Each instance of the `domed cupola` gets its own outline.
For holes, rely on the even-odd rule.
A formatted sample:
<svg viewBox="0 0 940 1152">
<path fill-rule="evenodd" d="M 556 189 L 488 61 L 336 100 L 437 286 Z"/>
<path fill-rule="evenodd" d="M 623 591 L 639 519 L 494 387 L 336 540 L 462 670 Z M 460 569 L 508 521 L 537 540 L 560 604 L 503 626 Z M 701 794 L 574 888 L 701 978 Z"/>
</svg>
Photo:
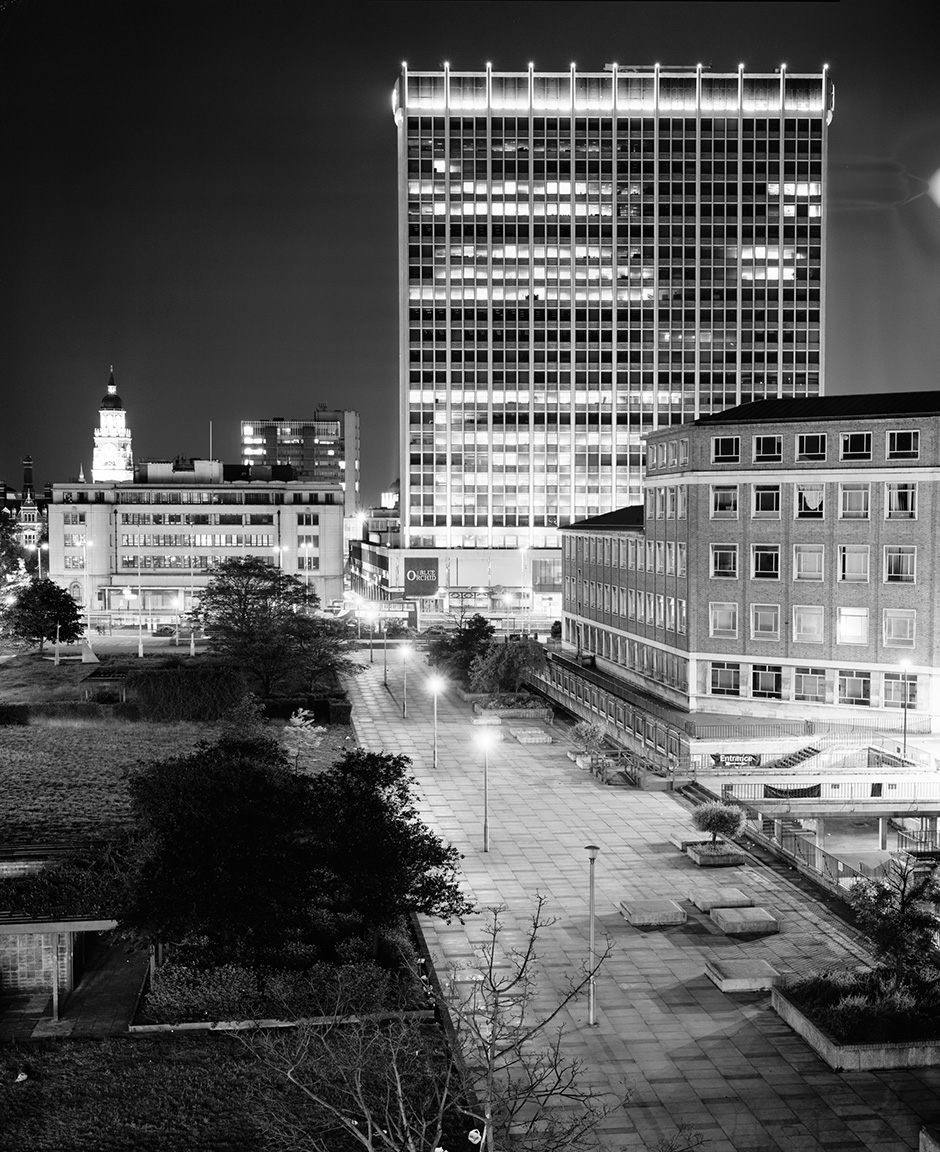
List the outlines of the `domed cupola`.
<svg viewBox="0 0 940 1152">
<path fill-rule="evenodd" d="M 101 410 L 123 410 L 123 404 L 119 396 L 117 395 L 112 368 L 109 383 L 107 389 L 107 393 L 103 398 L 100 407 Z"/>
<path fill-rule="evenodd" d="M 116 481 L 121 482 L 133 479 L 133 461 L 130 429 L 126 425 L 126 415 L 121 399 L 117 394 L 112 367 L 106 395 L 102 399 L 99 410 L 99 425 L 95 432 L 92 471 L 92 482 Z"/>
</svg>

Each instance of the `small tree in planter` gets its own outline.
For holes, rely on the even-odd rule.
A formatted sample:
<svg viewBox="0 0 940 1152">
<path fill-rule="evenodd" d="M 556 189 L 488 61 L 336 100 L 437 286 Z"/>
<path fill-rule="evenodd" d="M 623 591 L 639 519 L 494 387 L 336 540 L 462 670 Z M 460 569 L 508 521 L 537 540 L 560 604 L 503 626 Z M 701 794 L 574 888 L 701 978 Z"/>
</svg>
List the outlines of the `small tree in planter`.
<svg viewBox="0 0 940 1152">
<path fill-rule="evenodd" d="M 575 725 L 572 731 L 572 735 L 576 743 L 592 756 L 597 754 L 602 746 L 606 735 L 605 731 L 601 726 L 582 720 Z"/>
<path fill-rule="evenodd" d="M 740 834 L 745 822 L 745 812 L 736 805 L 716 801 L 700 805 L 693 811 L 692 820 L 694 826 L 697 830 L 711 835 L 712 839 L 709 845 L 690 846 L 688 853 L 693 860 L 700 864 L 708 859 L 731 863 L 742 863 L 744 858 L 731 847 L 719 841 L 719 836 L 723 839 L 731 839 Z"/>
</svg>

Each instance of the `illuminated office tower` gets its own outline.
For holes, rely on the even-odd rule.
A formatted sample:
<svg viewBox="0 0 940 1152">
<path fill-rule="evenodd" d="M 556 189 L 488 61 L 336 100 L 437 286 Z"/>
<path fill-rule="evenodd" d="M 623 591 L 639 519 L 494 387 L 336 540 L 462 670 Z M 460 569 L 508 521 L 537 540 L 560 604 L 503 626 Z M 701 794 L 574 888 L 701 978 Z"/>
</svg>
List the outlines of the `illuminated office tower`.
<svg viewBox="0 0 940 1152">
<path fill-rule="evenodd" d="M 823 392 L 826 131 L 834 102 L 828 70 L 715 73 L 701 67 L 607 67 L 599 73 L 457 72 L 446 66 L 439 72 L 403 72 L 392 97 L 399 145 L 401 392 L 403 546 L 421 547 L 552 547 L 557 527 L 641 501 L 642 433 L 764 397 L 812 396 Z"/>
</svg>

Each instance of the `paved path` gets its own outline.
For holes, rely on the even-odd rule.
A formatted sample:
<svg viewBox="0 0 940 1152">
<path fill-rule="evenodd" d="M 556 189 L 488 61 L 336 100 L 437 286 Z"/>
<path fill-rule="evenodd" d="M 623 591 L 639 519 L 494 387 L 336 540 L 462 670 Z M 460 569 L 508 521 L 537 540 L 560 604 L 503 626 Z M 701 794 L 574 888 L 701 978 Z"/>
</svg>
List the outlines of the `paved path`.
<svg viewBox="0 0 940 1152">
<path fill-rule="evenodd" d="M 617 1093 L 625 1082 L 634 1089 L 630 1106 L 607 1119 L 603 1134 L 608 1149 L 643 1149 L 675 1133 L 677 1123 L 688 1124 L 709 1139 L 704 1152 L 908 1152 L 917 1147 L 921 1123 L 940 1123 L 940 1069 L 850 1074 L 835 1073 L 771 1011 L 769 993 L 723 995 L 703 974 L 707 957 L 765 958 L 787 976 L 822 966 L 851 966 L 866 958 L 856 936 L 813 900 L 760 864 L 722 872 L 720 880 L 742 888 L 781 919 L 780 935 L 743 942 L 724 937 L 685 900 L 688 886 L 712 880 L 667 842 L 670 828 L 688 824 L 688 807 L 674 795 L 603 787 L 566 758 L 567 743 L 523 746 L 508 738 L 490 752 L 489 795 L 490 852 L 482 849 L 482 754 L 474 744 L 470 708 L 453 693 L 439 700 L 439 765 L 432 771 L 432 709 L 423 657 L 409 663 L 407 719 L 401 718 L 401 663 L 389 668 L 389 691 L 383 685 L 382 664 L 369 665 L 351 686 L 357 735 L 366 748 L 407 754 L 414 760 L 424 818 L 462 853 L 467 890 L 478 907 L 504 906 L 508 942 L 524 934 L 536 892 L 544 894 L 556 923 L 542 935 L 543 987 L 561 987 L 588 957 L 587 843 L 601 845 L 596 868 L 598 929 L 612 940 L 613 951 L 597 980 L 598 1027 L 587 1026 L 587 1000 L 578 1000 L 565 1015 L 567 1053 L 584 1059 L 594 1086 Z M 467 968 L 481 939 L 482 916 L 473 916 L 464 925 L 422 922 L 437 965 Z M 680 899 L 689 913 L 687 925 L 661 930 L 634 930 L 619 915 L 617 902 L 627 897 Z"/>
</svg>

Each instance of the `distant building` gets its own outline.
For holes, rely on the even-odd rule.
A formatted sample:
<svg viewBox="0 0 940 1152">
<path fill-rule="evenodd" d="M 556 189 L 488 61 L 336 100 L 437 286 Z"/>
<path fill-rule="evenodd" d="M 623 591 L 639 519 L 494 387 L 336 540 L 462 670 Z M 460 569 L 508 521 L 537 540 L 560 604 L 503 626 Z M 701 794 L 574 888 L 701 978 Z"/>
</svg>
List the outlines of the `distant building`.
<svg viewBox="0 0 940 1152">
<path fill-rule="evenodd" d="M 360 483 L 359 448 L 359 414 L 351 410 L 328 411 L 323 409 L 310 419 L 277 418 L 241 421 L 242 463 L 253 465 L 290 465 L 299 480 L 325 485 L 338 485 L 344 490 L 346 516 L 352 516 L 358 511 Z"/>
<path fill-rule="evenodd" d="M 698 714 L 733 722 L 835 722 L 898 730 L 904 717 L 911 731 L 940 730 L 940 541 L 936 529 L 940 505 L 940 392 L 763 400 L 648 435 L 644 505 L 581 521 L 564 530 L 564 646 L 551 668 L 552 693 L 579 712 L 594 711 L 624 740 L 645 742 L 649 755 L 676 761 Z"/>
<path fill-rule="evenodd" d="M 121 399 L 117 394 L 112 367 L 106 394 L 102 399 L 99 414 L 99 424 L 94 434 L 94 448 L 91 474 L 93 482 L 120 482 L 133 479 L 133 460 L 131 431 L 126 424 L 126 416 Z"/>
<path fill-rule="evenodd" d="M 294 479 L 292 468 L 225 465 L 212 459 L 140 463 L 131 481 L 55 484 L 49 509 L 49 576 L 70 591 L 92 621 L 134 625 L 140 615 L 146 627 L 173 622 L 197 603 L 213 565 L 232 557 L 258 556 L 305 581 L 315 590 L 324 605 L 342 596 L 344 560 L 344 496 L 341 487 Z"/>
</svg>

